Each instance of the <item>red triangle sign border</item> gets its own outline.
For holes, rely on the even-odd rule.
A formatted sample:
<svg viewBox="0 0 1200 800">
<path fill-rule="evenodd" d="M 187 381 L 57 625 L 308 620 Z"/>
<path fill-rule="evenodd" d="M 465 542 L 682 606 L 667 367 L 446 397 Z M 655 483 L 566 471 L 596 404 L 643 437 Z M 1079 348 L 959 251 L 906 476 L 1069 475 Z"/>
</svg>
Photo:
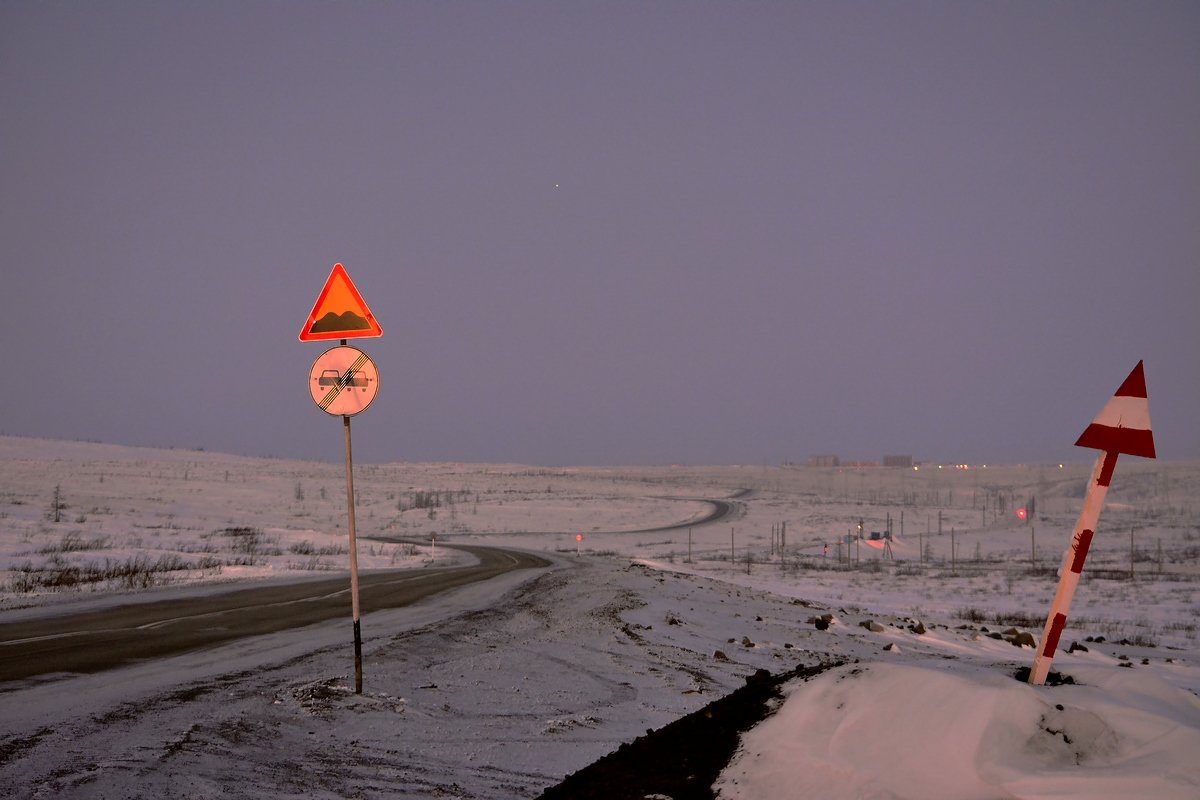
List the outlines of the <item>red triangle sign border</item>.
<svg viewBox="0 0 1200 800">
<path fill-rule="evenodd" d="M 375 337 L 382 336 L 382 329 L 341 263 L 335 263 L 298 337 L 300 341 L 319 341 Z M 357 308 L 344 310 L 339 315 L 328 311 L 319 321 L 317 316 L 323 307 L 328 296 L 336 281 L 343 282 Z"/>
</svg>

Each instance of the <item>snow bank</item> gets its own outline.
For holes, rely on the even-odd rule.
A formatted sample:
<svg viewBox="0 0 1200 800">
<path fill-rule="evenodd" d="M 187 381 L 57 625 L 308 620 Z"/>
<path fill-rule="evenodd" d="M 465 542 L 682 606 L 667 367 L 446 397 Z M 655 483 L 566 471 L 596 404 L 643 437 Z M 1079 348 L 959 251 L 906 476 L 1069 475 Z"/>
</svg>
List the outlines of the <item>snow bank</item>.
<svg viewBox="0 0 1200 800">
<path fill-rule="evenodd" d="M 1200 797 L 1200 699 L 1146 674 L 1097 673 L 1101 685 L 1036 688 L 994 670 L 957 665 L 953 668 L 907 663 L 871 663 L 845 666 L 786 687 L 784 705 L 770 718 L 744 736 L 742 748 L 715 785 L 721 798 L 949 798 L 966 799 L 1078 797 L 1124 799 L 1131 797 L 1188 798 Z"/>
</svg>

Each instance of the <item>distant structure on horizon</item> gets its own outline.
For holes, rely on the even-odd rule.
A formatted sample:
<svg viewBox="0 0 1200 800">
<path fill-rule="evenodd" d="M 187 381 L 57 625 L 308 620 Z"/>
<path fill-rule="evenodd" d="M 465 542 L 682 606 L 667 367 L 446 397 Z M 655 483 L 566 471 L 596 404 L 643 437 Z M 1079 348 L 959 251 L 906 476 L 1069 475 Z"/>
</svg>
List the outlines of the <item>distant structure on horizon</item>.
<svg viewBox="0 0 1200 800">
<path fill-rule="evenodd" d="M 868 467 L 895 467 L 910 468 L 914 466 L 914 461 L 912 455 L 886 455 L 882 457 L 882 461 L 858 460 L 843 460 L 835 454 L 815 454 L 808 457 L 806 463 L 806 467 L 826 468 L 835 467 L 853 467 L 857 468 Z"/>
</svg>

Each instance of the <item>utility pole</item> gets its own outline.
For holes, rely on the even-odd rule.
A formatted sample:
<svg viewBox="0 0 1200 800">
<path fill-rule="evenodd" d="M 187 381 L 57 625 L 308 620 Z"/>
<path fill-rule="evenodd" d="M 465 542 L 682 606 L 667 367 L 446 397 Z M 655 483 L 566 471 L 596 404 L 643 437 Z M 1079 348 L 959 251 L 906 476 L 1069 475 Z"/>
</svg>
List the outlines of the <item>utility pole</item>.
<svg viewBox="0 0 1200 800">
<path fill-rule="evenodd" d="M 950 533 L 951 543 L 952 575 L 956 575 L 956 557 L 955 534 L 955 529 L 953 526 Z"/>
<path fill-rule="evenodd" d="M 1134 527 L 1131 525 L 1130 532 L 1130 571 L 1129 575 L 1130 581 L 1134 580 L 1135 545 L 1134 542 Z"/>
</svg>

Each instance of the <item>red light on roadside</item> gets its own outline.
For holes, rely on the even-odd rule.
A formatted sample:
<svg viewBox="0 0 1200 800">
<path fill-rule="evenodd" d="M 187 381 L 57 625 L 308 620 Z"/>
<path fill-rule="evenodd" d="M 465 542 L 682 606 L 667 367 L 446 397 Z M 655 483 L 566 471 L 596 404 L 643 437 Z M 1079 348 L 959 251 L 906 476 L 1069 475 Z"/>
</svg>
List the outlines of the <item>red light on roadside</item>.
<svg viewBox="0 0 1200 800">
<path fill-rule="evenodd" d="M 1018 518 L 1023 521 L 1027 519 L 1027 512 L 1025 508 L 1018 508 L 1015 513 Z"/>
</svg>

